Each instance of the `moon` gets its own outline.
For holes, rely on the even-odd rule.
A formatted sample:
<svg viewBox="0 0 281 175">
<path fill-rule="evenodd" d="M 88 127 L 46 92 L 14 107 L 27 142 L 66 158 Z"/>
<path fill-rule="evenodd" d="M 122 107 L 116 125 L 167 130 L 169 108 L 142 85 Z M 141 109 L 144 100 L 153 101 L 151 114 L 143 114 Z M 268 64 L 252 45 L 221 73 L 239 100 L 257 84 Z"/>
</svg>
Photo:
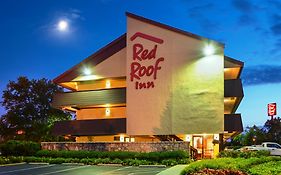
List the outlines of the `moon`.
<svg viewBox="0 0 281 175">
<path fill-rule="evenodd" d="M 68 30 L 69 25 L 67 21 L 65 20 L 60 20 L 57 25 L 57 28 L 58 30 L 63 32 Z"/>
</svg>

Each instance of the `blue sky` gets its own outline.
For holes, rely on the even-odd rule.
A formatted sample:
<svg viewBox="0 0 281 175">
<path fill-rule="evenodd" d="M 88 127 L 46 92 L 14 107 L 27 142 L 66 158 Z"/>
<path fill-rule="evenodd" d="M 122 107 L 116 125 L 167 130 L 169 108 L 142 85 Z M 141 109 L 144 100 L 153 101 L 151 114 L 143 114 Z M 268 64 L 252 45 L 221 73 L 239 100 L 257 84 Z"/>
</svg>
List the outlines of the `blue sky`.
<svg viewBox="0 0 281 175">
<path fill-rule="evenodd" d="M 225 54 L 229 56 L 245 62 L 245 67 L 242 74 L 245 96 L 237 112 L 242 112 L 244 126 L 253 125 L 262 125 L 268 119 L 266 111 L 267 103 L 274 102 L 281 103 L 281 0 L 234 0 L 220 1 L 204 0 L 200 1 L 194 0 L 176 0 L 172 1 L 164 0 L 157 0 L 153 1 L 147 0 L 138 1 L 120 0 L 59 0 L 38 1 L 34 0 L 25 1 L 9 0 L 2 0 L 0 4 L 0 19 L 1 23 L 0 32 L 0 58 L 1 62 L 0 77 L 0 91 L 4 89 L 9 80 L 14 80 L 21 75 L 31 78 L 44 78 L 52 79 L 122 34 L 126 32 L 126 20 L 125 15 L 126 11 L 206 37 L 225 43 Z M 68 20 L 70 29 L 66 32 L 59 32 L 56 27 L 57 22 L 62 19 Z M 4 109 L 0 109 L 0 114 L 4 113 Z M 278 108 L 279 115 L 281 110 Z"/>
</svg>

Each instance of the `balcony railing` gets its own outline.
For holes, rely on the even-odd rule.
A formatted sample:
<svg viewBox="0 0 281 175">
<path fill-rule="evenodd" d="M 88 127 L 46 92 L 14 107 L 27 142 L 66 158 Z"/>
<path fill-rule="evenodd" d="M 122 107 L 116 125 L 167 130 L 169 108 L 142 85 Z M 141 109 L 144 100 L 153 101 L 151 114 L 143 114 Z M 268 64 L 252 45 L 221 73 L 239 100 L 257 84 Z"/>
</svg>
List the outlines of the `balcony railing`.
<svg viewBox="0 0 281 175">
<path fill-rule="evenodd" d="M 85 120 L 78 120 L 66 121 L 62 121 L 55 123 L 53 130 L 53 134 L 56 135 L 63 135 L 84 136 L 88 136 L 109 135 L 113 135 L 122 133 L 126 133 L 126 118 L 118 118 L 114 119 L 105 119 Z"/>
<path fill-rule="evenodd" d="M 243 132 L 243 127 L 241 118 L 241 114 L 225 114 L 224 117 L 224 131 L 229 132 Z"/>
<path fill-rule="evenodd" d="M 125 104 L 126 102 L 126 88 L 119 88 L 115 89 L 111 89 L 91 91 L 84 91 L 72 92 L 60 93 L 56 94 L 52 103 L 52 106 L 57 107 L 71 106 L 72 107 L 81 107 L 92 106 L 110 104 Z"/>
</svg>

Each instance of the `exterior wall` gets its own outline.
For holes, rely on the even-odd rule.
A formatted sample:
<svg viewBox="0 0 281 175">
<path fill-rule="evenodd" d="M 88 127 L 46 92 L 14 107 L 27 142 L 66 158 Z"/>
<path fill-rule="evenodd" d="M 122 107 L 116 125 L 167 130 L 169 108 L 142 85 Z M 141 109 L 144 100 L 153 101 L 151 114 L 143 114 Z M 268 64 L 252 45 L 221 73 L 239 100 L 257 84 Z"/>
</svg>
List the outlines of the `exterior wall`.
<svg viewBox="0 0 281 175">
<path fill-rule="evenodd" d="M 126 107 L 113 107 L 109 108 L 101 108 L 83 109 L 79 110 L 76 112 L 77 118 L 77 120 L 97 119 L 103 119 L 120 118 L 126 118 Z M 109 110 L 109 113 L 106 113 L 106 110 Z"/>
<path fill-rule="evenodd" d="M 43 150 L 82 150 L 103 151 L 122 151 L 143 152 L 152 152 L 165 151 L 180 150 L 184 150 L 188 151 L 189 149 L 189 143 L 187 142 L 129 142 L 131 143 L 123 142 L 110 142 L 88 143 L 66 142 L 42 142 L 41 145 Z"/>
<path fill-rule="evenodd" d="M 128 17 L 127 20 L 127 84 L 127 134 L 132 135 L 164 135 L 187 134 L 222 133 L 224 121 L 224 75 L 223 66 L 224 55 L 222 47 L 212 42 L 217 52 L 213 55 L 206 56 L 202 55 L 205 42 L 182 34 L 153 25 L 143 21 Z M 148 37 L 138 37 L 143 35 Z"/>
<path fill-rule="evenodd" d="M 76 137 L 76 142 L 116 142 L 116 140 L 114 140 L 114 137 L 120 137 L 120 135 L 113 135 L 109 136 L 82 136 Z M 160 140 L 154 137 L 148 136 L 141 136 L 131 137 L 133 136 L 129 137 L 135 139 L 134 140 L 134 142 L 155 142 L 160 141 Z M 125 139 L 130 136 L 124 135 L 123 134 L 124 140 L 126 143 Z"/>
</svg>

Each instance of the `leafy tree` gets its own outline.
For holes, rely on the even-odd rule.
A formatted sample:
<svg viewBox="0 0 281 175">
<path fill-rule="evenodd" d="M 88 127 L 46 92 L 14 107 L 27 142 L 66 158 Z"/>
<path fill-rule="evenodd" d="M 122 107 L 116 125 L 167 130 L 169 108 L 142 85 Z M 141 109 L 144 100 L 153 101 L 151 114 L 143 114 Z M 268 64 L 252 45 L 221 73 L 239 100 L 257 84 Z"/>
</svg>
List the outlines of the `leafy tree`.
<svg viewBox="0 0 281 175">
<path fill-rule="evenodd" d="M 265 138 L 265 133 L 263 129 L 258 127 L 254 125 L 253 127 L 247 127 L 246 132 L 243 137 L 242 141 L 242 145 L 246 146 L 247 145 L 253 145 L 262 144 L 260 143 L 264 142 Z"/>
<path fill-rule="evenodd" d="M 280 117 L 276 117 L 278 118 L 275 118 L 271 120 L 267 120 L 264 126 L 264 128 L 266 132 L 266 141 L 270 141 L 275 142 L 281 144 L 281 119 Z"/>
<path fill-rule="evenodd" d="M 53 108 L 50 104 L 55 93 L 62 92 L 62 88 L 59 87 L 53 83 L 49 80 L 43 78 L 43 79 L 36 80 L 34 79 L 30 80 L 26 77 L 20 77 L 15 81 L 9 81 L 2 95 L 3 101 L 1 102 L 2 106 L 6 109 L 7 113 L 2 116 L 0 122 L 0 131 L 2 136 L 6 139 L 18 139 L 22 140 L 43 141 L 47 141 L 55 139 L 51 134 L 51 129 L 55 121 L 71 119 L 71 115 L 69 113 Z"/>
</svg>

